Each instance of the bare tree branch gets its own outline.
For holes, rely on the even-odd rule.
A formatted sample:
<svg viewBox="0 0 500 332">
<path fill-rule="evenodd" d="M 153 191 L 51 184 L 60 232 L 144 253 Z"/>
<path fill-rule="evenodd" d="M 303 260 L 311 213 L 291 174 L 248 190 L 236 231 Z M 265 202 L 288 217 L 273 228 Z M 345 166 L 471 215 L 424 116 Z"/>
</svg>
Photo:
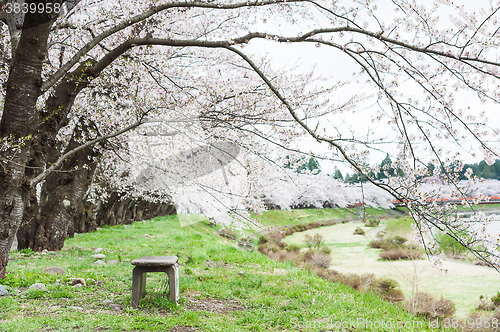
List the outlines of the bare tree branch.
<svg viewBox="0 0 500 332">
<path fill-rule="evenodd" d="M 63 163 L 66 158 L 79 151 L 102 141 L 118 136 L 139 126 L 146 121 L 140 120 L 116 132 L 103 136 L 99 137 L 84 144 L 83 144 L 59 157 L 58 160 L 47 169 L 37 176 L 30 181 L 30 187 L 34 187 L 38 183 L 45 179 L 50 173 L 58 168 Z"/>
<path fill-rule="evenodd" d="M 144 20 L 160 12 L 173 8 L 194 8 L 229 9 L 234 9 L 251 6 L 255 7 L 260 6 L 274 5 L 280 3 L 300 2 L 304 0 L 268 0 L 266 1 L 252 1 L 225 5 L 195 1 L 189 2 L 174 2 L 156 6 L 140 14 L 130 18 L 115 26 L 103 32 L 94 38 L 83 47 L 66 63 L 56 72 L 49 77 L 42 85 L 41 90 L 42 92 L 46 91 L 56 83 L 60 79 L 91 50 L 103 40 L 120 31 L 126 28 Z"/>
</svg>

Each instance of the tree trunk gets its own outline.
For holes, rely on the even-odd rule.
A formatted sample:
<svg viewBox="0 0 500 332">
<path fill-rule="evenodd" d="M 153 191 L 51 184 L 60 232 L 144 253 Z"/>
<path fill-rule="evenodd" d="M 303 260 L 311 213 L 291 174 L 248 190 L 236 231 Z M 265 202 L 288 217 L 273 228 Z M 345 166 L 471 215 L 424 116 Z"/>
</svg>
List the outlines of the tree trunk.
<svg viewBox="0 0 500 332">
<path fill-rule="evenodd" d="M 47 48 L 47 41 L 52 20 L 47 14 L 26 13 L 22 33 L 11 63 L 11 69 L 6 86 L 5 102 L 0 125 L 0 140 L 3 140 L 1 144 L 10 141 L 17 143 L 19 147 L 11 147 L 2 153 L 2 164 L 0 168 L 0 278 L 5 277 L 9 252 L 23 217 L 24 209 L 31 194 L 29 178 L 25 173 L 26 167 L 30 159 L 32 139 L 36 136 L 38 125 L 38 113 L 36 107 L 36 103 L 40 93 L 42 64 Z"/>
<path fill-rule="evenodd" d="M 40 216 L 37 196 L 36 195 L 36 191 L 32 191 L 31 196 L 26 207 L 24 211 L 23 219 L 22 223 L 17 232 L 18 250 L 29 248 L 33 248 L 34 244 L 34 238 L 36 231 L 36 226 L 40 221 Z"/>
<path fill-rule="evenodd" d="M 99 157 L 100 153 L 93 147 L 88 147 L 77 152 L 65 160 L 59 172 L 54 172 L 47 177 L 44 186 L 44 190 L 47 194 L 47 199 L 41 207 L 40 218 L 34 218 L 32 219 L 35 224 L 36 230 L 31 248 L 36 251 L 40 251 L 44 249 L 51 250 L 59 250 L 63 247 L 66 236 L 74 234 L 75 230 L 85 228 L 83 224 L 85 209 L 87 191 L 91 184 L 93 175 L 97 164 L 95 160 Z M 90 128 L 84 124 L 83 118 L 75 128 L 73 135 L 67 147 L 65 152 L 70 151 L 80 145 L 79 141 L 82 139 L 82 131 L 86 132 L 88 137 Z"/>
<path fill-rule="evenodd" d="M 114 210 L 115 205 L 119 200 L 121 196 L 120 193 L 113 191 L 106 202 L 100 202 L 97 208 L 96 219 L 97 224 L 101 227 L 105 225 L 110 225 L 116 222 L 116 218 Z"/>
<path fill-rule="evenodd" d="M 68 231 L 68 236 L 73 237 L 75 233 L 83 233 L 95 231 L 97 227 L 95 215 L 94 208 L 90 202 L 85 201 L 78 209 L 77 214 L 73 217 L 73 221 Z"/>
</svg>

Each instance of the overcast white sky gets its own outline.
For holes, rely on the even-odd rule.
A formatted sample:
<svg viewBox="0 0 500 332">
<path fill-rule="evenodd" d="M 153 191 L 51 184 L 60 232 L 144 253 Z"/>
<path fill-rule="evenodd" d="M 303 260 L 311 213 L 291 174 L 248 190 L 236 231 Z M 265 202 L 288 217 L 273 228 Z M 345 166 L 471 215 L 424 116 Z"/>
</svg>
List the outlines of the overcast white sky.
<svg viewBox="0 0 500 332">
<path fill-rule="evenodd" d="M 334 84 L 341 80 L 351 77 L 353 73 L 359 70 L 357 64 L 341 52 L 335 49 L 323 46 L 318 48 L 311 44 L 283 44 L 265 40 L 253 40 L 246 48 L 247 52 L 266 56 L 276 69 L 292 68 L 306 72 L 313 70 L 324 77 L 331 77 L 331 83 Z M 372 124 L 370 116 L 378 106 L 370 107 L 366 104 L 360 108 L 366 108 L 352 113 L 326 119 L 331 125 L 341 132 L 347 134 L 351 129 L 365 136 L 368 132 L 381 136 L 387 135 L 390 130 L 389 126 L 381 124 Z M 497 110 L 497 105 L 479 103 L 474 93 L 460 90 L 456 97 L 456 107 L 463 107 L 468 105 L 479 113 L 483 109 L 488 111 L 493 129 L 498 128 L 500 121 Z M 478 143 L 463 141 L 460 147 L 450 142 L 442 141 L 435 143 L 451 150 L 460 150 L 462 161 L 470 163 L 482 161 L 482 154 L 478 149 Z M 373 152 L 369 160 L 373 164 L 379 164 L 388 152 L 391 156 L 396 154 L 396 144 L 386 144 L 378 146 L 383 152 Z M 306 27 L 279 27 L 275 25 L 271 27 L 255 27 L 259 30 L 269 28 L 275 33 L 280 33 L 286 36 L 294 36 L 299 31 L 307 31 Z M 319 144 L 310 139 L 300 143 L 302 148 L 309 147 L 317 153 L 327 153 L 328 150 L 326 144 Z M 322 162 L 323 171 L 329 173 L 333 171 L 335 165 L 344 173 L 350 169 L 338 163 Z M 358 85 L 351 86 L 350 91 L 344 91 L 350 94 L 355 94 L 366 90 L 367 86 Z M 383 8 L 379 11 L 379 15 L 385 16 L 391 21 L 391 11 L 381 14 Z M 409 94 L 413 93 L 410 86 L 401 85 L 401 89 L 407 89 Z M 473 4 L 466 2 L 468 6 L 484 5 L 482 0 Z M 443 26 L 447 26 L 447 20 L 445 16 L 441 21 Z M 345 96 L 332 95 L 332 98 L 345 98 Z M 478 153 L 477 157 L 470 156 L 474 152 Z"/>
</svg>

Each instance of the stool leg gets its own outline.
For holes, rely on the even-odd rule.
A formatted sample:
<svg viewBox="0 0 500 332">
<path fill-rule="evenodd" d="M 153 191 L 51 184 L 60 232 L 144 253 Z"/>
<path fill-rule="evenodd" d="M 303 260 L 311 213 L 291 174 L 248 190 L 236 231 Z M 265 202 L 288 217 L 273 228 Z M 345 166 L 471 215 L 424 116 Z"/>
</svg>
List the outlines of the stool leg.
<svg viewBox="0 0 500 332">
<path fill-rule="evenodd" d="M 143 271 L 138 267 L 135 267 L 133 270 L 132 291 L 132 306 L 137 309 L 139 302 L 142 283 L 141 280 L 143 275 Z"/>
<path fill-rule="evenodd" d="M 169 292 L 170 300 L 174 302 L 175 302 L 176 306 L 178 304 L 179 296 L 179 277 L 178 268 L 177 264 L 172 266 L 167 269 L 167 273 L 169 278 Z"/>
<path fill-rule="evenodd" d="M 142 298 L 145 296 L 146 292 L 146 287 L 147 273 L 145 272 L 143 272 L 140 277 L 139 284 L 139 290 L 140 298 Z"/>
</svg>

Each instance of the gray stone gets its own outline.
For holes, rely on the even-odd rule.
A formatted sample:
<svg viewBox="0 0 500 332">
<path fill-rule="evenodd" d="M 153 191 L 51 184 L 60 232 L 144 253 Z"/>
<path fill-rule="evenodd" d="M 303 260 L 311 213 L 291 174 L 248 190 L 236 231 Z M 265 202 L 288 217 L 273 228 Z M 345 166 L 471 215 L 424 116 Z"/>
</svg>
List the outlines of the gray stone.
<svg viewBox="0 0 500 332">
<path fill-rule="evenodd" d="M 120 261 L 116 260 L 110 260 L 106 263 L 109 265 L 115 265 Z"/>
<path fill-rule="evenodd" d="M 104 259 L 106 256 L 103 254 L 97 254 L 90 256 L 95 259 Z"/>
<path fill-rule="evenodd" d="M 47 267 L 42 270 L 42 273 L 55 274 L 63 275 L 64 273 L 64 269 L 59 267 Z"/>
<path fill-rule="evenodd" d="M 120 311 L 122 310 L 121 305 L 117 304 L 112 304 L 111 306 L 110 304 L 110 309 L 116 311 Z"/>
<path fill-rule="evenodd" d="M 85 286 L 86 284 L 85 280 L 82 278 L 75 278 L 72 282 L 72 286 L 74 286 L 78 284 L 82 285 L 80 286 Z"/>
<path fill-rule="evenodd" d="M 4 296 L 4 295 L 8 294 L 8 292 L 6 288 L 4 286 L 0 285 L 0 296 Z"/>
<path fill-rule="evenodd" d="M 103 249 L 99 247 L 98 249 L 97 247 L 94 251 L 95 254 L 99 254 L 99 253 L 103 252 Z"/>
<path fill-rule="evenodd" d="M 112 301 L 108 299 L 106 301 L 105 299 L 102 303 L 102 304 L 107 306 L 111 304 L 112 304 L 113 301 Z"/>
<path fill-rule="evenodd" d="M 84 285 L 80 284 L 76 284 L 71 287 L 75 288 L 80 288 Z"/>
<path fill-rule="evenodd" d="M 29 290 L 38 290 L 47 291 L 47 290 L 46 286 L 42 283 L 36 283 L 34 284 L 29 287 Z"/>
<path fill-rule="evenodd" d="M 105 262 L 101 260 L 97 260 L 94 264 L 95 265 L 106 265 L 106 263 Z"/>
</svg>

